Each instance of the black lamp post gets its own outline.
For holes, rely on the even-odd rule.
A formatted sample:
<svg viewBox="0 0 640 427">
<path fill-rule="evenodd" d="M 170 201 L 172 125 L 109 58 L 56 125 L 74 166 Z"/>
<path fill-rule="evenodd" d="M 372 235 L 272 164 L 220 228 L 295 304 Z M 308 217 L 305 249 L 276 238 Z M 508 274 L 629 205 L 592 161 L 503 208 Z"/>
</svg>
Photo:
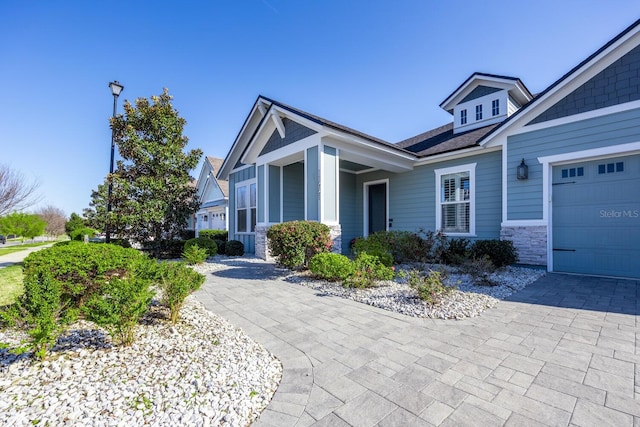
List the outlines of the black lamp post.
<svg viewBox="0 0 640 427">
<path fill-rule="evenodd" d="M 115 119 L 116 115 L 117 103 L 117 99 L 120 94 L 125 87 L 115 80 L 109 83 L 109 86 L 112 92 L 113 98 L 113 113 L 112 117 Z M 108 188 L 107 211 L 106 236 L 106 243 L 110 243 L 110 233 L 109 214 L 111 211 L 112 183 L 110 178 Z M 112 126 L 111 150 L 110 155 L 110 166 L 109 173 L 113 175 L 114 165 L 115 132 Z"/>
</svg>

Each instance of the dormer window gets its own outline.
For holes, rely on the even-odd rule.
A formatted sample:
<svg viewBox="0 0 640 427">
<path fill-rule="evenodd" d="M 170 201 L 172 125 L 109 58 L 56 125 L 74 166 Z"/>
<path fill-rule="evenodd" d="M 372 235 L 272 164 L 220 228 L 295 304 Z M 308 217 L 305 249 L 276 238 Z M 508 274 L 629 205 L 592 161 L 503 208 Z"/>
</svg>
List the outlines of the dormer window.
<svg viewBox="0 0 640 427">
<path fill-rule="evenodd" d="M 483 116 L 483 113 L 482 104 L 478 105 L 477 104 L 475 108 L 476 112 L 476 121 L 481 120 L 482 120 Z"/>
<path fill-rule="evenodd" d="M 468 110 L 464 109 L 460 111 L 460 125 L 465 125 L 467 122 L 467 111 Z"/>
<path fill-rule="evenodd" d="M 496 99 L 492 101 L 492 115 L 495 116 L 499 115 L 500 114 L 499 109 L 500 111 L 499 103 L 499 99 Z"/>
</svg>

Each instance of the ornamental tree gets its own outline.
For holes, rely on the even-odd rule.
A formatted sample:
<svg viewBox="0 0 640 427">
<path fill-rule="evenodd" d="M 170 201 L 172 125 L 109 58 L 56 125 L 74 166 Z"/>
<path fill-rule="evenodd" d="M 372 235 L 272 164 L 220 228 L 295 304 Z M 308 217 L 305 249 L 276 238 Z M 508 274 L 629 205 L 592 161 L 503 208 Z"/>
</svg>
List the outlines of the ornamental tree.
<svg viewBox="0 0 640 427">
<path fill-rule="evenodd" d="M 25 238 L 32 239 L 43 234 L 47 223 L 38 215 L 19 212 L 15 212 L 0 218 L 0 233 L 5 234 L 12 234 L 23 237 L 22 238 L 23 243 Z"/>
<path fill-rule="evenodd" d="M 160 255 L 162 241 L 177 238 L 185 227 L 188 219 L 199 208 L 199 202 L 190 172 L 196 167 L 202 155 L 202 150 L 196 149 L 184 152 L 189 139 L 182 134 L 186 122 L 173 107 L 171 102 L 173 98 L 165 88 L 162 95 L 136 99 L 135 105 L 125 100 L 123 114 L 111 119 L 111 127 L 114 133 L 114 140 L 121 158 L 117 163 L 116 169 L 92 194 L 91 208 L 84 212 L 94 228 L 106 230 L 107 223 L 112 234 L 117 237 L 148 245 L 154 249 L 156 256 Z M 109 183 L 112 183 L 111 212 L 106 212 Z"/>
</svg>

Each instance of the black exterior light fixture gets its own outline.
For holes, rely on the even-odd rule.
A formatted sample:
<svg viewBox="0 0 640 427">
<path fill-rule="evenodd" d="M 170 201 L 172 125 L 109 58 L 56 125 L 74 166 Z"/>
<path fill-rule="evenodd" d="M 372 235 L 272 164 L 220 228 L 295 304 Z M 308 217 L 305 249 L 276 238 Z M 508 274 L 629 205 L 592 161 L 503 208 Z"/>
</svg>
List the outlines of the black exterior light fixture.
<svg viewBox="0 0 640 427">
<path fill-rule="evenodd" d="M 523 158 L 520 165 L 517 168 L 517 179 L 520 180 L 524 180 L 528 179 L 528 167 L 525 163 L 525 162 L 524 158 Z"/>
<path fill-rule="evenodd" d="M 117 99 L 124 88 L 125 87 L 115 80 L 109 83 L 110 88 L 113 96 L 113 112 L 112 116 L 115 120 L 116 115 L 117 103 Z M 107 210 L 107 220 L 105 234 L 105 239 L 106 243 L 110 243 L 110 233 L 109 214 L 111 211 L 112 185 L 111 179 L 108 187 Z M 110 166 L 109 173 L 113 175 L 114 165 L 115 132 L 112 126 L 111 148 L 110 155 Z"/>
</svg>

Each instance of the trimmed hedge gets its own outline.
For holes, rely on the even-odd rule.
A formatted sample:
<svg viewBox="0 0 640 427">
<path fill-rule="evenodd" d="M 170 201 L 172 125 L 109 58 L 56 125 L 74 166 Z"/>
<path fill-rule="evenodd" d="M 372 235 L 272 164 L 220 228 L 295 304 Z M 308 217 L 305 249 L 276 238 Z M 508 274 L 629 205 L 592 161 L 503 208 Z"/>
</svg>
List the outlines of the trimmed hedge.
<svg viewBox="0 0 640 427">
<path fill-rule="evenodd" d="M 125 344 L 130 344 L 133 337 L 132 330 L 140 316 L 146 312 L 151 295 L 150 286 L 154 277 L 155 262 L 136 250 L 109 244 L 89 244 L 72 242 L 31 253 L 23 262 L 25 291 L 15 306 L 16 320 L 27 325 L 32 339 L 31 346 L 37 357 L 44 358 L 66 324 L 76 319 L 83 312 L 89 319 L 106 327 L 113 336 Z"/>
<path fill-rule="evenodd" d="M 322 223 L 307 221 L 292 221 L 273 225 L 267 232 L 268 245 L 272 255 L 276 258 L 278 263 L 288 268 L 306 267 L 312 257 L 318 253 L 327 252 L 331 249 L 332 244 L 330 236 L 330 230 L 328 226 Z"/>
<path fill-rule="evenodd" d="M 227 241 L 228 239 L 228 232 L 229 231 L 225 230 L 205 229 L 198 231 L 198 237 L 203 238 L 207 238 L 213 240 L 218 240 Z"/>
</svg>

